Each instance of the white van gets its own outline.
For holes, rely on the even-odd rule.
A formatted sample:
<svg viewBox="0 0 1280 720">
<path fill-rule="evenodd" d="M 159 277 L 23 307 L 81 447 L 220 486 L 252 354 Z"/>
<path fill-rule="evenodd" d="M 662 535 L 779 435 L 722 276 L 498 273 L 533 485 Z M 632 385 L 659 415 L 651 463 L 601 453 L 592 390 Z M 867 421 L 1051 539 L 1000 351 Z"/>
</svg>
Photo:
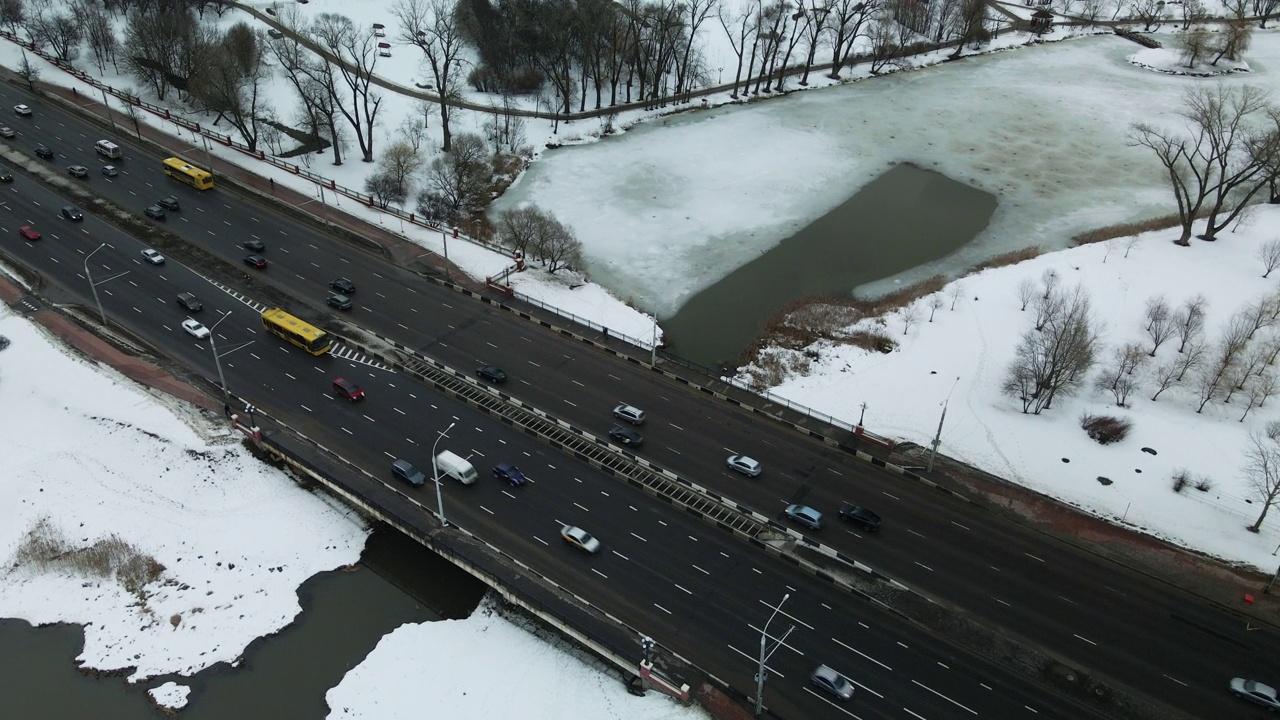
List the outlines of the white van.
<svg viewBox="0 0 1280 720">
<path fill-rule="evenodd" d="M 122 157 L 122 151 L 119 146 L 112 142 L 104 140 L 100 140 L 95 143 L 95 149 L 99 154 L 112 159 L 117 159 Z"/>
<path fill-rule="evenodd" d="M 469 485 L 474 483 L 478 476 L 476 471 L 472 464 L 463 458 L 447 450 L 439 453 L 435 459 L 436 469 L 441 473 L 447 476 L 452 477 L 463 484 Z"/>
</svg>

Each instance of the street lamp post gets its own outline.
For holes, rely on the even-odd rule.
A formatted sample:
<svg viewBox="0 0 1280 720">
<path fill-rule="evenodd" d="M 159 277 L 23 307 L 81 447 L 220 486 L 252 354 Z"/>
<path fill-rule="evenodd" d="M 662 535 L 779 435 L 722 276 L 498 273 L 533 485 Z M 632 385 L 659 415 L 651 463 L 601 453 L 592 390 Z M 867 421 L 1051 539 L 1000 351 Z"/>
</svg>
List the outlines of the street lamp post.
<svg viewBox="0 0 1280 720">
<path fill-rule="evenodd" d="M 444 438 L 456 423 L 451 423 L 445 430 L 440 432 L 432 448 L 432 457 L 433 477 L 437 498 L 438 514 L 439 514 L 442 527 L 448 526 L 443 507 L 442 500 L 441 486 L 436 458 L 436 451 L 439 441 Z"/>
<path fill-rule="evenodd" d="M 102 301 L 97 294 L 97 286 L 103 283 L 107 283 L 130 273 L 125 269 L 123 273 L 115 274 L 101 282 L 93 283 L 93 275 L 88 268 L 88 259 L 92 258 L 94 252 L 96 252 L 107 247 L 105 241 L 84 257 L 84 275 L 88 280 L 88 287 L 93 293 L 93 301 L 97 306 L 97 314 L 101 315 L 102 320 L 102 324 L 106 325 L 106 310 L 102 309 Z"/>
<path fill-rule="evenodd" d="M 117 132 L 112 111 L 110 107 L 105 88 L 101 88 L 104 104 L 104 111 L 111 125 L 112 131 L 113 133 Z"/>
<path fill-rule="evenodd" d="M 657 341 L 656 336 L 658 325 L 655 312 L 653 327 L 653 332 L 651 340 L 651 366 L 656 366 Z"/>
<path fill-rule="evenodd" d="M 220 362 L 220 356 L 217 351 L 214 331 L 218 325 L 228 317 L 232 313 L 227 310 L 220 319 L 209 328 L 209 333 L 210 345 L 224 396 L 224 403 L 229 404 L 230 399 L 228 387 L 225 378 Z"/>
<path fill-rule="evenodd" d="M 759 663 L 756 679 L 757 685 L 755 703 L 755 716 L 760 716 L 763 711 L 763 694 L 766 675 L 766 661 L 778 647 L 782 646 L 785 640 L 794 629 L 794 624 L 780 637 L 776 641 L 772 648 L 767 648 L 766 640 L 770 639 L 767 634 L 769 625 L 780 610 L 789 597 L 789 592 L 782 599 L 776 607 L 761 631 Z"/>
<path fill-rule="evenodd" d="M 940 444 L 940 438 L 947 408 L 951 394 L 953 393 L 956 385 L 960 379 L 958 375 L 947 397 L 944 401 L 938 427 L 934 438 L 931 443 L 931 450 L 926 469 L 927 472 L 932 472 L 937 450 Z"/>
<path fill-rule="evenodd" d="M 655 642 L 650 636 L 642 636 L 640 642 L 644 655 L 642 664 L 648 667 L 651 663 L 652 652 L 655 646 Z M 649 682 L 647 676 L 642 676 L 644 679 L 643 685 L 646 690 L 649 686 Z"/>
</svg>

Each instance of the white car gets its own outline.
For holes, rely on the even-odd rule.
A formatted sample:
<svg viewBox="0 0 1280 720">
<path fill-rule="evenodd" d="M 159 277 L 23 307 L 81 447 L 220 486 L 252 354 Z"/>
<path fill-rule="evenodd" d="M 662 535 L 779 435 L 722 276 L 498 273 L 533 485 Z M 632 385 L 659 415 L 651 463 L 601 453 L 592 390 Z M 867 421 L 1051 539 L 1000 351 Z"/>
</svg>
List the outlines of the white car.
<svg viewBox="0 0 1280 720">
<path fill-rule="evenodd" d="M 756 477 L 761 474 L 762 468 L 759 462 L 745 455 L 732 455 L 727 458 L 727 467 L 750 477 Z"/>
<path fill-rule="evenodd" d="M 164 255 L 153 249 L 148 248 L 141 251 L 141 253 L 146 261 L 154 265 L 161 265 L 165 263 Z"/>
<path fill-rule="evenodd" d="M 209 337 L 210 331 L 199 322 L 193 319 L 188 319 L 182 322 L 183 329 L 190 335 L 198 339 L 204 339 Z"/>
<path fill-rule="evenodd" d="M 17 115 L 24 116 L 30 116 L 32 112 L 30 107 L 24 104 L 19 104 L 14 106 L 14 111 Z"/>
<path fill-rule="evenodd" d="M 7 138 L 11 138 L 15 137 L 16 133 L 13 129 L 7 126 L 0 126 L 0 137 Z"/>
<path fill-rule="evenodd" d="M 567 525 L 562 527 L 561 534 L 562 538 L 570 544 L 588 553 L 596 553 L 600 547 L 600 542 L 580 528 Z"/>
</svg>

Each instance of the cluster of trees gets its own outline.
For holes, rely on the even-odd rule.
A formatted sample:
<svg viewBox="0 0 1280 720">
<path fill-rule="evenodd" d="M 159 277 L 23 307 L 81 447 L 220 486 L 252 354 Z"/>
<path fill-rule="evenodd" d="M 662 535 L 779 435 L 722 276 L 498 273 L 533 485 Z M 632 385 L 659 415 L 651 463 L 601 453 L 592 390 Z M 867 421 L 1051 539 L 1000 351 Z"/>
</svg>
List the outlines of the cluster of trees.
<svg viewBox="0 0 1280 720">
<path fill-rule="evenodd" d="M 1271 200 L 1277 199 L 1277 178 L 1280 174 L 1280 109 L 1271 102 L 1269 94 L 1256 87 L 1244 85 L 1230 87 L 1220 84 L 1213 86 L 1198 86 L 1186 91 L 1184 108 L 1178 112 L 1185 122 L 1181 130 L 1167 130 L 1148 123 L 1133 124 L 1130 134 L 1133 143 L 1151 149 L 1164 168 L 1176 201 L 1181 231 L 1177 244 L 1189 245 L 1193 223 L 1203 217 L 1208 225 L 1200 238 L 1211 241 L 1243 212 L 1255 195 L 1264 188 L 1269 188 Z"/>
<path fill-rule="evenodd" d="M 501 244 L 522 255 L 543 263 L 549 271 L 554 273 L 560 268 L 578 266 L 581 261 L 581 245 L 572 230 L 548 213 L 532 206 L 507 210 L 499 214 L 496 237 Z"/>
</svg>

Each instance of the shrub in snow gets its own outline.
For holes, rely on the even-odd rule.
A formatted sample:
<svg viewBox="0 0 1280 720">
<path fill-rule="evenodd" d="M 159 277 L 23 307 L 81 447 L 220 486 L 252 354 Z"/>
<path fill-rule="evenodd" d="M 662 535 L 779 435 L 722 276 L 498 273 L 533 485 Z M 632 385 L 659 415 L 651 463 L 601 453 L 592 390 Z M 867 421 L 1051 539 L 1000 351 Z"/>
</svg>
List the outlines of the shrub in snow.
<svg viewBox="0 0 1280 720">
<path fill-rule="evenodd" d="M 1214 487 L 1214 482 L 1208 476 L 1199 476 L 1194 485 L 1195 489 L 1202 492 L 1206 492 Z"/>
<path fill-rule="evenodd" d="M 1185 468 L 1177 470 L 1173 477 L 1173 482 L 1172 487 L 1175 492 L 1181 492 L 1191 481 L 1190 473 Z"/>
<path fill-rule="evenodd" d="M 11 341 L 5 336 L 0 335 L 0 351 L 4 350 L 9 346 Z"/>
<path fill-rule="evenodd" d="M 1111 416 L 1098 416 L 1087 414 L 1081 416 L 1081 426 L 1091 438 L 1104 445 L 1110 444 L 1124 439 L 1132 425 L 1131 421 Z"/>
</svg>

